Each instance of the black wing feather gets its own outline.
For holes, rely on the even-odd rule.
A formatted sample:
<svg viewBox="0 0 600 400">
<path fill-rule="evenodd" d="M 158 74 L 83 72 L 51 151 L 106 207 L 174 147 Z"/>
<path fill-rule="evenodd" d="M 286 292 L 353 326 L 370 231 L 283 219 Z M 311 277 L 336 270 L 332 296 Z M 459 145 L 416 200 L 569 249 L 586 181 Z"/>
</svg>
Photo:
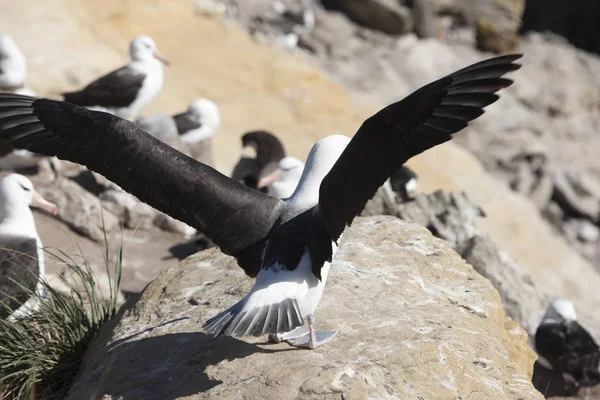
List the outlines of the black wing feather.
<svg viewBox="0 0 600 400">
<path fill-rule="evenodd" d="M 482 108 L 496 101 L 498 97 L 495 92 L 510 85 L 513 81 L 500 77 L 521 67 L 513 63 L 522 55 L 507 55 L 479 62 L 422 87 L 404 99 L 385 108 L 364 122 L 339 159 L 321 184 L 318 211 L 322 220 L 319 230 L 325 228 L 332 240 L 337 240 L 343 231 L 362 210 L 367 202 L 388 177 L 410 158 L 430 148 L 450 140 L 452 135 L 465 127 L 467 123 L 484 113 Z"/>
<path fill-rule="evenodd" d="M 81 106 L 121 107 L 127 107 L 135 100 L 141 87 L 146 77 L 146 74 L 134 70 L 128 66 L 124 66 L 101 77 L 91 83 L 82 90 L 73 92 L 63 93 L 64 101 Z"/>
<path fill-rule="evenodd" d="M 0 139 L 11 141 L 14 146 L 81 164 L 101 174 L 151 206 L 198 229 L 219 246 L 224 253 L 238 257 L 239 264 L 250 275 L 255 275 L 260 269 L 260 258 L 254 244 L 260 242 L 269 231 L 277 219 L 282 202 L 231 180 L 217 171 L 181 153 L 145 132 L 135 124 L 107 113 L 91 111 L 68 103 L 9 94 L 0 94 L 0 114 L 4 109 L 4 104 L 18 99 L 27 104 L 31 112 L 22 116 L 0 117 Z"/>
</svg>

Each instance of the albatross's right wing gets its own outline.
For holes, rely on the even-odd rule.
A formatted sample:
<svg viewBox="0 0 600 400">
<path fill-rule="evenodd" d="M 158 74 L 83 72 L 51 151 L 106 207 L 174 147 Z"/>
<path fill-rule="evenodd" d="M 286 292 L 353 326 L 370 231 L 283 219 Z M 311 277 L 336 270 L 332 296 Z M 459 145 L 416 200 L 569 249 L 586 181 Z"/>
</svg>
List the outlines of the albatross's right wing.
<svg viewBox="0 0 600 400">
<path fill-rule="evenodd" d="M 452 135 L 467 126 L 468 122 L 483 114 L 483 108 L 500 98 L 494 93 L 510 85 L 512 81 L 501 76 L 521 68 L 515 62 L 522 55 L 507 55 L 486 60 L 469 66 L 422 87 L 402 100 L 388 106 L 365 121 L 323 181 L 320 187 L 318 211 L 326 235 L 314 233 L 325 240 L 337 240 L 343 231 L 362 210 L 367 202 L 390 175 L 412 157 L 451 139 Z M 321 256 L 326 259 L 331 258 L 330 254 Z"/>
<path fill-rule="evenodd" d="M 249 275 L 255 275 L 261 268 L 255 264 L 255 257 L 249 256 L 245 250 L 265 237 L 277 218 L 282 201 L 264 194 L 233 181 L 215 170 L 183 154 L 150 135 L 133 123 L 107 113 L 91 111 L 68 103 L 11 94 L 0 94 L 0 140 L 8 140 L 16 147 L 81 164 L 101 174 L 141 200 L 157 209 L 194 227 L 206 235 L 226 253 L 235 256 Z"/>
</svg>

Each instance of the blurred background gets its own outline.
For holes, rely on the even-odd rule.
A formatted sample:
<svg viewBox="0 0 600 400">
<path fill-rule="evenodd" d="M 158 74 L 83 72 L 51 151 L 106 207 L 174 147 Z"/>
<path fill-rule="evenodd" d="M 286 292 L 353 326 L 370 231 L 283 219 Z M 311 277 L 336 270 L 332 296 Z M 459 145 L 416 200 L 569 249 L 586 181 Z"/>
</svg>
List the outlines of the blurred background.
<svg viewBox="0 0 600 400">
<path fill-rule="evenodd" d="M 287 154 L 304 160 L 315 140 L 336 133 L 352 136 L 366 117 L 436 78 L 496 53 L 523 52 L 522 69 L 510 77 L 516 81 L 486 113 L 452 141 L 413 159 L 409 164 L 418 176 L 420 193 L 442 190 L 462 191 L 486 213 L 476 221 L 479 229 L 519 264 L 546 293 L 570 299 L 598 338 L 600 299 L 600 79 L 600 2 L 596 0 L 395 0 L 30 0 L 0 2 L 0 34 L 10 35 L 26 57 L 27 70 L 26 86 L 40 96 L 60 99 L 60 93 L 80 89 L 94 79 L 128 62 L 129 40 L 142 33 L 152 37 L 160 51 L 172 64 L 164 70 L 164 85 L 155 99 L 138 116 L 182 112 L 195 97 L 208 98 L 219 106 L 221 123 L 212 140 L 214 166 L 229 177 L 242 152 L 241 134 L 260 128 L 274 133 L 284 144 Z M 103 273 L 100 206 L 113 244 L 119 238 L 123 222 L 125 250 L 122 290 L 137 293 L 160 272 L 182 257 L 177 246 L 187 241 L 181 228 L 160 228 L 155 215 L 131 198 L 122 209 L 101 196 L 102 179 L 65 162 L 58 171 L 48 164 L 19 170 L 30 177 L 40 192 L 60 207 L 58 218 L 36 212 L 37 229 L 45 245 L 71 253 L 82 253 Z M 60 265 L 49 264 L 49 277 L 61 274 Z M 1 161 L 4 174 L 16 169 L 16 165 Z M 183 253 L 199 249 L 195 241 Z"/>
</svg>

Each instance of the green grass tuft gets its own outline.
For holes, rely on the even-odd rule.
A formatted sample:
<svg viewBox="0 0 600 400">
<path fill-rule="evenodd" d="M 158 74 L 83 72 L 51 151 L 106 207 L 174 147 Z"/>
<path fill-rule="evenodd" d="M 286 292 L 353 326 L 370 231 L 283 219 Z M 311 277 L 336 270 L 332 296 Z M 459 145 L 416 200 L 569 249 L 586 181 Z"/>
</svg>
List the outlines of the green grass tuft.
<svg viewBox="0 0 600 400">
<path fill-rule="evenodd" d="M 15 323 L 0 319 L 0 397 L 7 399 L 65 399 L 79 369 L 84 353 L 102 325 L 116 314 L 122 267 L 123 246 L 121 241 L 113 266 L 110 264 L 108 240 L 104 237 L 106 270 L 109 278 L 110 293 L 104 299 L 97 289 L 95 276 L 90 265 L 83 256 L 81 262 L 75 262 L 71 257 L 60 251 L 52 252 L 46 250 L 46 254 L 67 265 L 67 270 L 74 278 L 74 282 L 64 281 L 70 290 L 69 294 L 59 291 L 44 282 L 44 286 L 50 298 L 42 300 L 38 311 Z M 32 296 L 41 296 L 32 292 Z"/>
</svg>

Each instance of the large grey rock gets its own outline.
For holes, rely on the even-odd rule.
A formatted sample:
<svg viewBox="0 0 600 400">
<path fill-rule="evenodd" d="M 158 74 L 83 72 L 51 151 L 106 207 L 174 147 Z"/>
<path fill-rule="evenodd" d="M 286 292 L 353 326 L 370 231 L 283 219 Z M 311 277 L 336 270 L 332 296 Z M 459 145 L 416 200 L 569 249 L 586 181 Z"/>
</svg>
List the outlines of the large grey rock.
<svg viewBox="0 0 600 400">
<path fill-rule="evenodd" d="M 553 173 L 554 189 L 553 200 L 562 208 L 566 216 L 575 217 L 584 217 L 596 223 L 600 220 L 600 197 L 595 193 L 593 188 L 586 187 L 585 183 L 575 175 L 563 170 L 557 169 Z"/>
<path fill-rule="evenodd" d="M 519 42 L 518 31 L 521 24 L 521 18 L 525 5 L 525 0 L 479 0 L 475 1 L 455 0 L 434 0 L 438 13 L 452 16 L 455 24 L 465 23 L 469 26 L 476 28 L 477 43 L 478 47 L 483 50 L 497 52 L 505 52 L 512 51 Z"/>
<path fill-rule="evenodd" d="M 447 192 L 439 190 L 431 194 L 419 194 L 407 202 L 395 201 L 385 184 L 368 203 L 361 214 L 362 216 L 391 215 L 403 219 L 404 221 L 416 223 L 427 228 L 437 236 L 449 242 L 456 249 L 479 233 L 476 223 L 477 218 L 484 215 L 482 210 L 468 198 L 464 192 Z"/>
<path fill-rule="evenodd" d="M 181 221 L 161 212 L 157 212 L 153 221 L 154 225 L 166 231 L 176 233 L 182 234 L 186 237 L 191 237 L 196 234 L 196 230 L 192 227 Z"/>
<path fill-rule="evenodd" d="M 337 2 L 342 9 L 348 14 L 348 16 L 360 24 L 371 29 L 376 29 L 391 34 L 403 34 L 411 31 L 414 26 L 411 9 L 403 5 L 401 1 L 395 0 L 338 0 Z"/>
<path fill-rule="evenodd" d="M 38 164 L 45 156 L 36 154 L 25 150 L 14 150 L 5 155 L 0 157 L 0 170 L 17 170 L 21 169 L 34 168 L 38 166 Z"/>
<path fill-rule="evenodd" d="M 525 31 L 533 30 L 542 32 L 547 31 L 551 31 L 566 37 L 571 42 L 579 47 L 593 52 L 600 53 L 600 43 L 597 39 L 600 35 L 598 22 L 600 19 L 600 3 L 596 0 L 581 0 L 575 1 L 553 0 L 527 0 L 525 10 L 523 16 L 523 23 L 522 30 Z"/>
<path fill-rule="evenodd" d="M 480 234 L 461 244 L 459 254 L 483 276 L 490 280 L 494 287 L 499 291 L 506 314 L 515 321 L 533 338 L 542 317 L 548 306 L 555 296 L 532 280 L 530 274 L 519 265 L 507 254 L 500 249 L 484 234 Z"/>
<path fill-rule="evenodd" d="M 332 266 L 327 289 L 317 312 L 317 322 L 322 329 L 339 329 L 339 334 L 334 341 L 313 351 L 298 351 L 285 344 L 268 344 L 264 338 L 239 340 L 228 337 L 212 338 L 199 331 L 202 322 L 240 299 L 252 285 L 233 259 L 214 249 L 199 253 L 165 272 L 145 289 L 137 301 L 128 303 L 115 321 L 104 327 L 85 357 L 80 373 L 70 392 L 70 399 L 94 398 L 193 399 L 366 399 L 422 398 L 427 399 L 543 399 L 530 383 L 534 355 L 526 343 L 526 335 L 514 322 L 505 317 L 497 291 L 458 256 L 446 242 L 434 238 L 424 229 L 391 217 L 358 218 L 344 236 Z"/>
<path fill-rule="evenodd" d="M 119 218 L 107 210 L 102 210 L 101 203 L 99 199 L 84 189 L 75 182 L 65 177 L 59 176 L 51 185 L 38 187 L 37 189 L 43 197 L 57 205 L 59 210 L 57 217 L 76 231 L 96 241 L 104 241 L 104 236 L 103 225 L 108 233 L 119 226 Z"/>
<path fill-rule="evenodd" d="M 102 193 L 100 197 L 103 206 L 108 210 L 114 214 L 121 217 L 126 227 L 130 229 L 135 229 L 148 230 L 152 228 L 155 217 L 158 212 L 152 207 L 142 202 L 132 195 L 120 189 L 111 189 Z"/>
</svg>

